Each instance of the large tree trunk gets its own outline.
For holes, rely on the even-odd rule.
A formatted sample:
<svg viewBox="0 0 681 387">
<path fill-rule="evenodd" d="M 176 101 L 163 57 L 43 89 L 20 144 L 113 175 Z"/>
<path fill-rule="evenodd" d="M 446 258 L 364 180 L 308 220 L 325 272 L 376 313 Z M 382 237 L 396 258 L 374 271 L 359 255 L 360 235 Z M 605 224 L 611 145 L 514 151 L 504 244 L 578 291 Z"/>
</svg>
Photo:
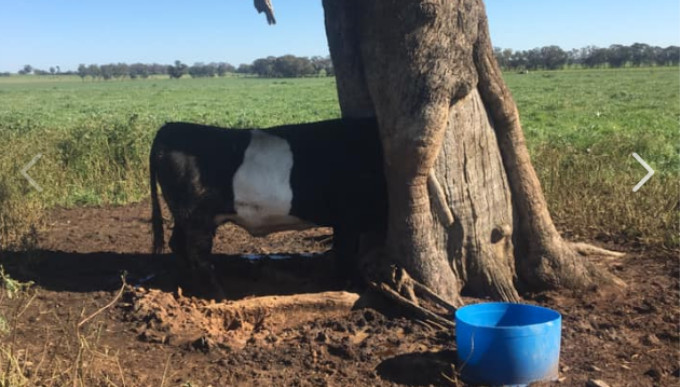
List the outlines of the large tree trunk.
<svg viewBox="0 0 681 387">
<path fill-rule="evenodd" d="M 516 108 L 494 58 L 482 0 L 324 0 L 326 26 L 332 60 L 335 68 L 342 114 L 347 117 L 374 115 L 378 118 L 384 154 L 389 206 L 386 254 L 413 277 L 453 304 L 460 304 L 460 292 L 497 299 L 514 301 L 519 299 L 517 288 L 524 285 L 533 289 L 555 288 L 560 286 L 583 287 L 609 277 L 597 271 L 563 241 L 552 223 L 538 180 L 530 162 Z"/>
</svg>

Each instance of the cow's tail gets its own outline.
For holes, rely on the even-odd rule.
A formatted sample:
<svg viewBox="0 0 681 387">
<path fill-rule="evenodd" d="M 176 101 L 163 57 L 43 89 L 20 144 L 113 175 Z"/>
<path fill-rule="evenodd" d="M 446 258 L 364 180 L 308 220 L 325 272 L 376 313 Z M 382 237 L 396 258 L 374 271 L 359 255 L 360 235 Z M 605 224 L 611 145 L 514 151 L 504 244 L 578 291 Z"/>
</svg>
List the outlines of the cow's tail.
<svg viewBox="0 0 681 387">
<path fill-rule="evenodd" d="M 152 254 L 161 254 L 164 246 L 164 236 L 162 212 L 161 209 L 158 196 L 156 173 L 155 146 L 152 146 L 152 150 L 150 154 L 149 165 L 150 182 L 151 202 L 151 218 L 153 239 Z"/>
</svg>

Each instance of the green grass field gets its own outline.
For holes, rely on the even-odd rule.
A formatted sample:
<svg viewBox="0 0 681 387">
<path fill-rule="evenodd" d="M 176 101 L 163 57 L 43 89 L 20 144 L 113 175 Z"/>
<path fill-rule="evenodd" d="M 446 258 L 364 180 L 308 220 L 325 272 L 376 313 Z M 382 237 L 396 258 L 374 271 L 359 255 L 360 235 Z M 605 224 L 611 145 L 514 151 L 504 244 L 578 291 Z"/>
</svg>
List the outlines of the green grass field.
<svg viewBox="0 0 681 387">
<path fill-rule="evenodd" d="M 20 242 L 33 225 L 39 225 L 45 209 L 55 206 L 122 204 L 140 200 L 148 196 L 147 157 L 153 133 L 165 122 L 179 120 L 235 127 L 260 127 L 333 118 L 339 115 L 334 79 L 330 78 L 266 79 L 228 77 L 216 79 L 159 79 L 94 82 L 72 77 L 14 76 L 0 79 L 0 246 Z M 678 247 L 679 155 L 679 68 L 648 68 L 615 70 L 584 70 L 507 74 L 506 78 L 518 104 L 531 153 L 555 218 L 562 230 L 576 238 L 600 237 L 664 248 Z M 630 155 L 636 151 L 656 169 L 656 176 L 635 195 L 630 190 L 645 173 Z M 45 190 L 37 192 L 21 177 L 19 170 L 38 153 L 44 155 L 29 173 Z"/>
</svg>

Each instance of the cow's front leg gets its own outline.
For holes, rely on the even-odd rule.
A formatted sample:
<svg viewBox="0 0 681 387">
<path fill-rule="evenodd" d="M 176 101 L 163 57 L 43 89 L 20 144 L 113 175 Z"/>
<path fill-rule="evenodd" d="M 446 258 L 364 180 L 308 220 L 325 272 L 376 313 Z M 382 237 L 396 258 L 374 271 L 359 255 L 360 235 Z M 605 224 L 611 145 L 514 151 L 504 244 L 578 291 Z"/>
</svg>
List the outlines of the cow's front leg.
<svg viewBox="0 0 681 387">
<path fill-rule="evenodd" d="M 210 261 L 210 256 L 212 249 L 214 236 L 216 231 L 216 226 L 198 225 L 194 224 L 187 227 L 185 231 L 186 241 L 185 245 L 186 253 L 186 261 L 191 277 L 191 287 L 197 294 L 213 297 L 217 299 L 225 299 L 225 292 L 216 274 L 214 266 Z"/>
<path fill-rule="evenodd" d="M 359 234 L 357 232 L 345 227 L 334 227 L 333 247 L 335 272 L 337 278 L 344 280 L 349 281 L 351 287 L 356 287 L 362 282 L 360 278 L 358 267 Z"/>
</svg>

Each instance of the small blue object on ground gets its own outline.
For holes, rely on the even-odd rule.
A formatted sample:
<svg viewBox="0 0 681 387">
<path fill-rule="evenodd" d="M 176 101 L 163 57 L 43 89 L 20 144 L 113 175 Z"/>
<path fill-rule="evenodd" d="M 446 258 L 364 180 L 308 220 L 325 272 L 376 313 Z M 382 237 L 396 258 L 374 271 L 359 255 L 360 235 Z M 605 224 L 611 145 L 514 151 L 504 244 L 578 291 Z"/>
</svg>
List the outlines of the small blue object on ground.
<svg viewBox="0 0 681 387">
<path fill-rule="evenodd" d="M 556 311 L 546 308 L 532 305 L 507 303 L 484 303 L 462 307 L 455 312 L 457 349 L 461 378 L 468 383 L 482 385 L 524 385 L 540 381 L 553 381 L 558 379 L 558 374 L 561 334 L 561 315 Z"/>
</svg>

